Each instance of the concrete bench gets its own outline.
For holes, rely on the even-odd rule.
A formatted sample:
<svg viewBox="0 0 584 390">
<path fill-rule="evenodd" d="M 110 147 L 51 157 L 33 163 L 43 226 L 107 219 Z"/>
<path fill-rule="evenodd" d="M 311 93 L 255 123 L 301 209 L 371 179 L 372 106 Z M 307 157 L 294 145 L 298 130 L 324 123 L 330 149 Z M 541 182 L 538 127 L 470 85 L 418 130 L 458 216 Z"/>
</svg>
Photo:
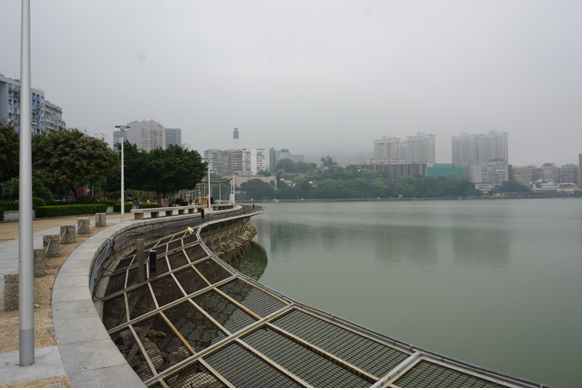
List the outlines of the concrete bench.
<svg viewBox="0 0 584 390">
<path fill-rule="evenodd" d="M 159 217 L 159 213 L 165 213 L 165 216 L 172 216 L 174 211 L 178 209 L 178 215 L 184 215 L 186 210 L 188 214 L 194 214 L 199 209 L 203 208 L 203 205 L 191 205 L 189 206 L 161 207 L 157 208 L 136 209 L 132 209 L 130 213 L 133 213 L 136 220 L 140 220 L 144 218 L 144 213 L 150 213 L 151 218 L 155 218 Z"/>
</svg>

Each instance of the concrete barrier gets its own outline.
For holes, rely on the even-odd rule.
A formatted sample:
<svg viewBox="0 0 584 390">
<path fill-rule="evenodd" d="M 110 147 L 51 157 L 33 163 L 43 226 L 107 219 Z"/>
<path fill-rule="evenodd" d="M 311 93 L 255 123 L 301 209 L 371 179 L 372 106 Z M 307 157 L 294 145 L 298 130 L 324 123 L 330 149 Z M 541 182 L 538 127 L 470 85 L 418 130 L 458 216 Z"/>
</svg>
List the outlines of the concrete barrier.
<svg viewBox="0 0 584 390">
<path fill-rule="evenodd" d="M 47 235 L 43 235 L 43 248 L 46 248 L 48 245 L 48 250 L 46 251 L 45 258 L 54 258 L 60 256 L 60 242 L 58 234 L 51 234 Z"/>
<path fill-rule="evenodd" d="M 90 234 L 90 219 L 88 218 L 78 218 L 77 227 L 78 225 L 78 233 L 81 234 Z"/>
<path fill-rule="evenodd" d="M 62 225 L 60 228 L 60 243 L 63 244 L 74 244 L 76 241 L 76 232 L 75 225 L 71 224 L 72 225 Z"/>
<path fill-rule="evenodd" d="M 34 277 L 42 277 L 45 275 L 46 269 L 45 251 L 44 247 L 39 249 L 33 249 L 34 256 L 32 257 L 34 258 L 33 265 L 34 273 Z"/>
<path fill-rule="evenodd" d="M 19 310 L 19 275 L 18 271 L 13 271 L 4 273 L 4 311 L 10 311 Z"/>
<path fill-rule="evenodd" d="M 106 227 L 106 213 L 96 213 L 95 226 L 98 227 Z"/>
</svg>

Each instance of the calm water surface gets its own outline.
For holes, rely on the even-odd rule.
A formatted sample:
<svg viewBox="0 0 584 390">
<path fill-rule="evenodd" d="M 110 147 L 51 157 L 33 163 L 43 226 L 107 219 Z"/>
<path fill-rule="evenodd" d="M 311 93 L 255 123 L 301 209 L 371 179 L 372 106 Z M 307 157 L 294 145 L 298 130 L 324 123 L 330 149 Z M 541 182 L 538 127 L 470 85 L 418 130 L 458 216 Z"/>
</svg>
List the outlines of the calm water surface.
<svg viewBox="0 0 584 390">
<path fill-rule="evenodd" d="M 582 204 L 580 199 L 530 199 L 526 200 L 497 200 L 390 202 L 268 203 L 266 213 L 251 220 L 258 230 L 257 245 L 250 246 L 234 264 L 263 283 L 297 300 L 406 342 L 475 364 L 556 387 L 582 387 Z"/>
</svg>

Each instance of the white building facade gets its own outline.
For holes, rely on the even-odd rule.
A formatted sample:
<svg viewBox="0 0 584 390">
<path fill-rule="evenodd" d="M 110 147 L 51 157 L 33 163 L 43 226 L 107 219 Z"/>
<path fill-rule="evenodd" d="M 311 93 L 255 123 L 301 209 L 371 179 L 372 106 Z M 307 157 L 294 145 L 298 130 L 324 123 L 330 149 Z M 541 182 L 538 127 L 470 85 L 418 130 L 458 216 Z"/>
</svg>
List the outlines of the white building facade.
<svg viewBox="0 0 584 390">
<path fill-rule="evenodd" d="M 0 120 L 12 123 L 16 131 L 20 132 L 21 123 L 20 122 L 20 115 L 21 105 L 20 98 L 20 81 L 0 75 Z M 45 106 L 45 92 L 39 89 L 31 88 L 32 127 L 32 134 L 39 134 L 46 131 Z"/>
<path fill-rule="evenodd" d="M 242 149 L 242 172 L 248 172 L 252 175 L 255 175 L 259 172 L 266 170 L 265 158 L 266 156 L 265 149 Z"/>
<path fill-rule="evenodd" d="M 492 130 L 487 134 L 478 134 L 472 135 L 468 133 L 463 133 L 458 137 L 452 137 L 452 163 L 464 165 L 473 162 L 503 161 L 508 162 L 508 133 Z"/>
</svg>

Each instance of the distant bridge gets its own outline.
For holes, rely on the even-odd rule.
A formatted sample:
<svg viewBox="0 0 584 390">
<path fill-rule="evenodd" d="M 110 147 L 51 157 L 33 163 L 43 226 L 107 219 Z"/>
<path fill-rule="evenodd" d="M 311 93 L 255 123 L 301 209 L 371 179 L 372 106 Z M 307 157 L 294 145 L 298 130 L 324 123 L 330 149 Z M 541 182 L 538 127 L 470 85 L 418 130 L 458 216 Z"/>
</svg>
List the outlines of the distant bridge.
<svg viewBox="0 0 584 390">
<path fill-rule="evenodd" d="M 135 248 L 130 246 L 118 259 L 110 258 L 102 264 L 107 271 L 94 277 L 92 289 L 102 303 L 102 320 L 112 339 L 131 367 L 148 387 L 542 387 L 540 384 L 479 367 L 404 343 L 295 301 L 237 271 L 210 251 L 206 244 L 242 230 L 251 217 L 264 211 L 248 208 L 246 212 L 234 212 L 196 226 L 192 235 L 183 228 L 177 233 L 150 240 L 145 247 L 146 251 L 157 250 L 157 275 L 146 275 L 146 281 L 139 283 Z"/>
</svg>

